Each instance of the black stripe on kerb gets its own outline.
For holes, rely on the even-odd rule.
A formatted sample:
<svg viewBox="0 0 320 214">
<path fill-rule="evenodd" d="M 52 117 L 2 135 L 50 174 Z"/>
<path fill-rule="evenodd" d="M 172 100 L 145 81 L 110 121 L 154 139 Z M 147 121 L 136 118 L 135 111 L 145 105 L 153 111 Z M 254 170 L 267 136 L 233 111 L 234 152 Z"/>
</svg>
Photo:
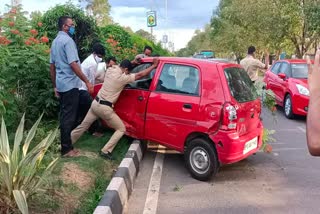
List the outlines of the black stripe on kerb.
<svg viewBox="0 0 320 214">
<path fill-rule="evenodd" d="M 136 171 L 135 175 L 138 173 L 139 169 L 139 159 L 136 151 L 132 150 L 129 150 L 126 154 L 125 158 L 132 158 L 136 169 Z"/>
<path fill-rule="evenodd" d="M 123 208 L 120 197 L 118 191 L 114 190 L 107 190 L 100 201 L 98 206 L 109 206 L 112 212 L 112 214 L 122 214 Z"/>
<path fill-rule="evenodd" d="M 119 177 L 124 179 L 127 189 L 129 193 L 130 195 L 132 191 L 132 184 L 133 182 L 130 177 L 130 173 L 129 168 L 125 167 L 119 167 L 117 170 L 117 171 L 114 176 L 115 177 Z"/>
</svg>

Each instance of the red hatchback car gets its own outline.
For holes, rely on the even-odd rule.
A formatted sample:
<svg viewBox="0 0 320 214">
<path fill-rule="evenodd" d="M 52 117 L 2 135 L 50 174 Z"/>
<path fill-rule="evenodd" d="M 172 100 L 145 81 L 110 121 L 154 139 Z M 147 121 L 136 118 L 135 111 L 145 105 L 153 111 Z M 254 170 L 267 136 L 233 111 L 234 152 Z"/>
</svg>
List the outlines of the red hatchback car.
<svg viewBox="0 0 320 214">
<path fill-rule="evenodd" d="M 284 113 L 287 118 L 292 119 L 296 115 L 307 115 L 309 98 L 309 93 L 307 80 L 308 74 L 308 70 L 306 60 L 284 60 L 275 62 L 271 68 L 267 71 L 265 75 L 264 80 L 267 89 L 271 89 L 274 93 L 276 98 L 277 105 L 284 107 Z"/>
<path fill-rule="evenodd" d="M 246 158 L 259 150 L 262 144 L 263 125 L 260 118 L 261 110 L 261 102 L 257 95 L 255 88 L 244 70 L 239 65 L 220 61 L 212 61 L 189 58 L 167 58 L 161 57 L 159 65 L 148 77 L 130 84 L 124 89 L 115 105 L 115 110 L 124 122 L 127 129 L 126 134 L 135 138 L 155 142 L 178 151 L 184 154 L 187 167 L 193 177 L 200 180 L 207 180 L 218 171 L 220 165 L 234 163 Z M 152 58 L 144 58 L 141 64 L 134 68 L 132 72 L 136 73 L 151 65 Z M 96 85 L 96 94 L 102 86 Z"/>
</svg>

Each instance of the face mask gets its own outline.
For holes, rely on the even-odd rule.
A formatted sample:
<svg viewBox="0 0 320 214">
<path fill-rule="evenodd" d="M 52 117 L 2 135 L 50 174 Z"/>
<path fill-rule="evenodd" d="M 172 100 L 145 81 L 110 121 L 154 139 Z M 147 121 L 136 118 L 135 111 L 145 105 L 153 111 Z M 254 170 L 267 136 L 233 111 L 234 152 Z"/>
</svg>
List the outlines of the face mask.
<svg viewBox="0 0 320 214">
<path fill-rule="evenodd" d="M 102 62 L 102 58 L 98 57 L 99 56 L 94 56 L 95 59 L 97 63 L 98 63 Z"/>
<path fill-rule="evenodd" d="M 69 35 L 73 36 L 75 32 L 75 27 L 73 26 L 72 25 L 69 29 L 68 34 L 69 32 Z"/>
</svg>

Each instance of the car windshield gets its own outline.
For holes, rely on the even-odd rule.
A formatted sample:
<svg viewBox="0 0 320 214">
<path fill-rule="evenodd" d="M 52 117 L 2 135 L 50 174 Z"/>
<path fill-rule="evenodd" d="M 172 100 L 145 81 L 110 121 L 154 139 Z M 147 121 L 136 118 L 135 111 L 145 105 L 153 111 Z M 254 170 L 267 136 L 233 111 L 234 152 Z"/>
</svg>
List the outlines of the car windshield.
<svg viewBox="0 0 320 214">
<path fill-rule="evenodd" d="M 308 69 L 307 64 L 291 64 L 292 72 L 292 77 L 294 78 L 303 79 L 307 79 L 308 75 Z"/>
<path fill-rule="evenodd" d="M 257 99 L 257 94 L 256 89 L 254 85 L 247 74 L 244 69 L 236 67 L 232 67 L 234 68 L 228 68 L 224 69 L 225 75 L 228 82 L 228 85 L 230 89 L 231 94 L 239 103 L 251 101 Z"/>
</svg>

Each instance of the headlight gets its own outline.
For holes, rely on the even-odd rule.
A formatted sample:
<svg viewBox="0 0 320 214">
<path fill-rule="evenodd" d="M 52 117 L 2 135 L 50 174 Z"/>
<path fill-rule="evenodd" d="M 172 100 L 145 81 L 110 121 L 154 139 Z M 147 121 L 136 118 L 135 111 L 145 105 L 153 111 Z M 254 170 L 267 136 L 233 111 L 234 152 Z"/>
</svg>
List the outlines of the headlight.
<svg viewBox="0 0 320 214">
<path fill-rule="evenodd" d="M 296 85 L 298 90 L 300 94 L 307 96 L 309 96 L 309 90 L 305 87 L 299 84 Z"/>
</svg>

